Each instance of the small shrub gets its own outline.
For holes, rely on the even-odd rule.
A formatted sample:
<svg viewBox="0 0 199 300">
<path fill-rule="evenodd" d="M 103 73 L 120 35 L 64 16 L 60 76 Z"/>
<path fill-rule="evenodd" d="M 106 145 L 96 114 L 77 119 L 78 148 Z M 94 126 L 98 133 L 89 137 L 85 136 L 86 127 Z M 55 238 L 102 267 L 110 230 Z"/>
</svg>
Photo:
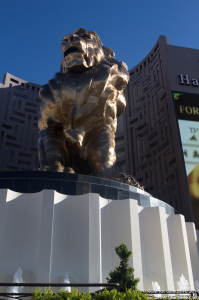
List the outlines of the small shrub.
<svg viewBox="0 0 199 300">
<path fill-rule="evenodd" d="M 55 293 L 54 295 L 49 286 L 49 288 L 48 291 L 45 287 L 45 291 L 42 293 L 40 288 L 37 288 L 33 293 L 33 300 L 91 300 L 92 298 L 91 294 L 89 292 L 85 293 L 79 293 L 77 289 L 72 289 L 71 293 L 70 293 L 66 290 L 60 290 L 59 293 Z"/>
<path fill-rule="evenodd" d="M 136 289 L 139 281 L 139 278 L 134 278 L 134 268 L 129 267 L 128 265 L 129 257 L 131 256 L 132 252 L 128 250 L 126 245 L 122 243 L 120 246 L 116 247 L 115 250 L 120 259 L 120 266 L 116 267 L 114 271 L 110 271 L 109 275 L 110 276 L 106 278 L 108 283 L 119 283 L 120 285 L 121 292 L 125 292 L 128 289 Z"/>
<path fill-rule="evenodd" d="M 33 299 L 38 300 L 50 300 L 54 298 L 53 292 L 51 291 L 50 287 L 49 287 L 48 291 L 46 287 L 45 289 L 46 290 L 42 293 L 40 288 L 37 288 L 33 293 Z"/>
<path fill-rule="evenodd" d="M 98 300 L 116 300 L 121 299 L 120 295 L 118 299 L 118 295 L 119 295 L 121 294 L 116 292 L 118 291 L 115 289 L 108 291 L 110 290 L 104 289 L 106 290 L 97 294 L 95 294 L 95 298 L 93 299 Z"/>
<path fill-rule="evenodd" d="M 114 289 L 114 290 L 109 291 L 105 289 L 105 291 L 101 293 L 97 294 L 95 294 L 95 296 L 94 300 L 148 300 L 148 295 L 143 293 L 139 291 L 130 289 L 126 290 L 126 292 L 116 292 L 118 291 Z"/>
</svg>

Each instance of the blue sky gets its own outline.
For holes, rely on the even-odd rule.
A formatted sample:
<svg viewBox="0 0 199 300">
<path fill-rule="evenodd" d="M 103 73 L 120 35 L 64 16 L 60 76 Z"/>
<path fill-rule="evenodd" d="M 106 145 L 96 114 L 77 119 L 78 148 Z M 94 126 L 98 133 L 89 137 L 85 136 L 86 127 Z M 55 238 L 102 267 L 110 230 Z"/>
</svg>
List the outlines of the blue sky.
<svg viewBox="0 0 199 300">
<path fill-rule="evenodd" d="M 97 32 L 102 41 L 105 46 L 113 49 L 116 55 L 117 60 L 126 62 L 130 69 L 139 63 L 148 53 L 153 47 L 160 35 L 166 35 L 169 39 L 169 44 L 174 45 L 199 49 L 199 0 L 105 0 L 25 0 L 0 0 L 0 82 L 5 72 L 8 72 L 22 79 L 40 84 L 45 84 L 49 79 L 53 77 L 55 72 L 59 71 L 59 65 L 62 58 L 60 45 L 63 37 L 80 27 Z"/>
</svg>

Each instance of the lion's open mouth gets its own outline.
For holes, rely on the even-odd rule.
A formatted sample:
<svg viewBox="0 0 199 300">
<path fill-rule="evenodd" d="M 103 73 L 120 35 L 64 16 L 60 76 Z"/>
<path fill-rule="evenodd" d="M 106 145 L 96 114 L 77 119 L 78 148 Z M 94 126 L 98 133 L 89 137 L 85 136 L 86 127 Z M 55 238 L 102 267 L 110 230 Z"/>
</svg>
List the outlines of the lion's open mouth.
<svg viewBox="0 0 199 300">
<path fill-rule="evenodd" d="M 79 49 L 80 48 L 74 47 L 70 47 L 69 49 L 64 52 L 64 57 L 65 57 L 69 54 L 73 52 L 82 52 L 82 53 L 84 52 Z"/>
</svg>

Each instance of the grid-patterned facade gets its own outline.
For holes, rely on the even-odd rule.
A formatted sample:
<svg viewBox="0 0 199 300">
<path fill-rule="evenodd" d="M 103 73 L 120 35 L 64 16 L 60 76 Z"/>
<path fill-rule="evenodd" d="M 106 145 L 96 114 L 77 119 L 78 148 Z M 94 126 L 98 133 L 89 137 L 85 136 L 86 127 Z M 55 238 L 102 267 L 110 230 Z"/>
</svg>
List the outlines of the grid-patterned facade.
<svg viewBox="0 0 199 300">
<path fill-rule="evenodd" d="M 146 190 L 154 196 L 166 202 L 175 208 L 186 217 L 187 221 L 193 221 L 190 199 L 180 138 L 169 77 L 166 52 L 165 47 L 168 46 L 168 39 L 161 35 L 153 49 L 141 63 L 129 71 L 130 75 L 130 79 L 126 92 L 127 106 L 123 118 L 123 130 L 118 131 L 116 137 L 116 142 L 117 147 L 124 150 L 123 156 L 117 158 L 117 164 L 118 170 L 123 168 L 124 173 L 133 175 Z M 117 144 L 120 140 L 120 145 Z"/>
<path fill-rule="evenodd" d="M 39 93 L 40 85 L 34 84 L 20 79 L 8 73 L 4 75 L 0 90 L 0 170 L 8 170 L 12 171 L 28 169 L 38 169 L 38 153 L 37 149 L 38 131 L 38 124 L 37 126 L 40 104 Z"/>
</svg>

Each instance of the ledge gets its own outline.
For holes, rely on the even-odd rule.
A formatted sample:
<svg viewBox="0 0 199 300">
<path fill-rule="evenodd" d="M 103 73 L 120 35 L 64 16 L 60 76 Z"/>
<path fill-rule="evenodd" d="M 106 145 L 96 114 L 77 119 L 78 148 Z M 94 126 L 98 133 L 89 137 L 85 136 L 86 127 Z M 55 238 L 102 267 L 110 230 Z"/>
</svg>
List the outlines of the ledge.
<svg viewBox="0 0 199 300">
<path fill-rule="evenodd" d="M 0 189 L 9 189 L 16 192 L 23 193 L 36 193 L 46 189 L 51 190 L 55 190 L 60 193 L 68 195 L 81 195 L 89 193 L 97 193 L 103 198 L 113 200 L 122 200 L 129 199 L 137 200 L 139 205 L 143 207 L 153 207 L 160 206 L 165 208 L 167 214 L 174 214 L 175 210 L 174 208 L 162 201 L 153 197 L 148 193 L 135 187 L 122 183 L 107 179 L 92 176 L 77 174 L 72 174 L 53 172 L 36 171 L 4 171 L 0 172 Z"/>
</svg>

